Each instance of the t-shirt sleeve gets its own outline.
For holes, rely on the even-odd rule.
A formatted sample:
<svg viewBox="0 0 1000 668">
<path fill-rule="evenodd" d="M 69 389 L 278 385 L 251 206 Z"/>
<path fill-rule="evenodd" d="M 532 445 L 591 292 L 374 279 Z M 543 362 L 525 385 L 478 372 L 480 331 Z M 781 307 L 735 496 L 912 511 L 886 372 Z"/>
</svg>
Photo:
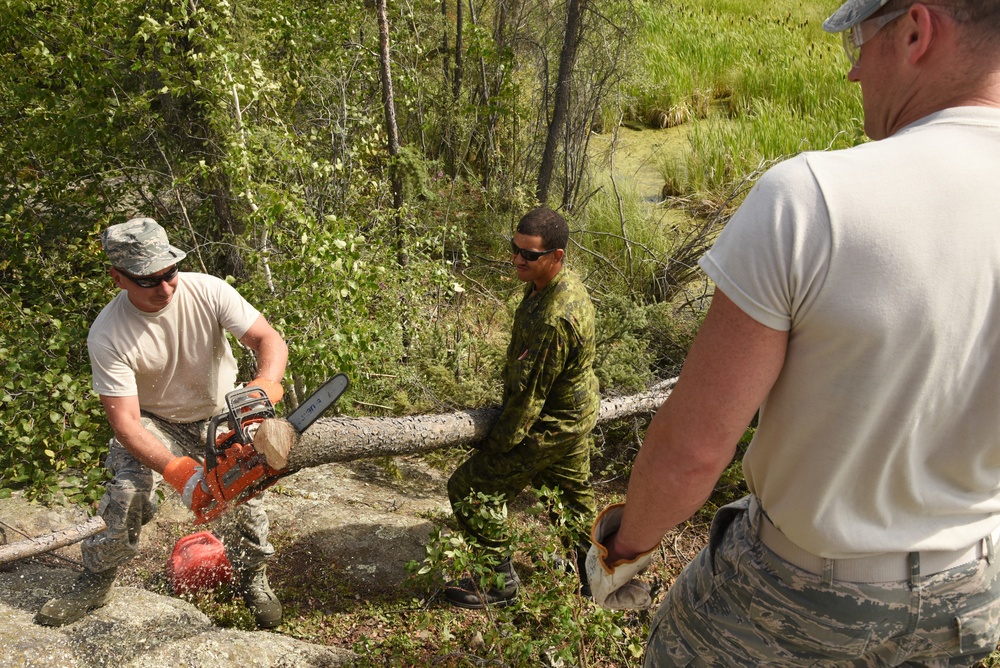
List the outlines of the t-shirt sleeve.
<svg viewBox="0 0 1000 668">
<path fill-rule="evenodd" d="M 93 341 L 88 341 L 88 350 L 92 371 L 92 388 L 98 395 L 119 397 L 136 396 L 138 392 L 134 370 L 128 364 L 121 356 L 109 347 Z"/>
<path fill-rule="evenodd" d="M 237 339 L 241 338 L 248 330 L 260 315 L 259 311 L 255 308 L 233 287 L 223 280 L 212 277 L 215 285 L 217 316 L 219 323 L 231 334 Z"/>
<path fill-rule="evenodd" d="M 803 154 L 776 166 L 761 177 L 699 264 L 716 286 L 744 312 L 766 327 L 787 332 L 811 304 L 822 285 L 829 263 L 831 244 L 829 217 L 821 192 Z"/>
</svg>

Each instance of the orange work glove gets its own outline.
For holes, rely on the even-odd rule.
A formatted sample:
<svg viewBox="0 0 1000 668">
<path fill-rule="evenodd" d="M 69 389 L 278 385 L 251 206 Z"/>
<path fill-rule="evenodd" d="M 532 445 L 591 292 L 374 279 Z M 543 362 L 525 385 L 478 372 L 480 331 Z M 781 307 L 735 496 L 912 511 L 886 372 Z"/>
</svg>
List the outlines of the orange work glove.
<svg viewBox="0 0 1000 668">
<path fill-rule="evenodd" d="M 284 392 L 280 383 L 272 381 L 264 377 L 258 376 L 249 383 L 247 387 L 254 386 L 261 388 L 270 401 L 272 405 L 276 405 L 283 397 Z"/>
<path fill-rule="evenodd" d="M 204 508 L 214 500 L 205 481 L 203 466 L 191 457 L 177 457 L 169 462 L 164 469 L 163 478 L 181 495 L 182 503 L 200 517 Z"/>
</svg>

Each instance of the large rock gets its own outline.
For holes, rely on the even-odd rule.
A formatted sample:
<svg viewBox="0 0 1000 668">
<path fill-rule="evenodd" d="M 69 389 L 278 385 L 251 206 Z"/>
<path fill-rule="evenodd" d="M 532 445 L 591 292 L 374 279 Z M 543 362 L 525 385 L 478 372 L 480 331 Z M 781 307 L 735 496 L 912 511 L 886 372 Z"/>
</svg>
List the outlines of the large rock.
<svg viewBox="0 0 1000 668">
<path fill-rule="evenodd" d="M 120 577 L 110 604 L 63 628 L 44 628 L 33 623 L 34 614 L 47 599 L 65 589 L 79 571 L 79 544 L 55 551 L 67 561 L 29 559 L 0 566 L 0 666 L 62 668 L 120 666 L 305 667 L 350 665 L 354 656 L 346 650 L 306 643 L 276 632 L 252 632 L 218 628 L 190 602 L 133 586 L 136 577 Z M 356 595 L 394 590 L 406 579 L 405 562 L 422 558 L 432 524 L 428 517 L 449 512 L 444 474 L 416 461 L 397 458 L 389 468 L 370 461 L 326 465 L 303 470 L 285 479 L 268 494 L 266 505 L 273 530 L 294 538 L 276 555 L 275 572 L 284 554 L 335 571 Z M 50 508 L 27 502 L 17 494 L 0 502 L 0 525 L 8 542 L 52 532 L 86 520 L 87 514 L 80 508 Z M 189 513 L 171 492 L 150 524 L 143 531 L 140 546 L 174 540 L 164 536 L 189 533 L 207 528 L 193 526 Z"/>
<path fill-rule="evenodd" d="M 341 649 L 317 646 L 274 633 L 237 631 L 217 628 L 193 605 L 181 599 L 164 596 L 133 587 L 116 587 L 111 601 L 74 624 L 58 628 L 41 627 L 34 623 L 34 614 L 45 601 L 71 583 L 76 573 L 68 569 L 55 569 L 26 562 L 0 574 L 0 665 L 57 668 L 192 666 L 284 666 L 321 667 L 350 665 L 353 655 Z"/>
<path fill-rule="evenodd" d="M 305 469 L 283 480 L 267 499 L 268 512 L 274 530 L 289 531 L 299 538 L 294 548 L 311 549 L 315 559 L 324 561 L 341 571 L 360 595 L 394 588 L 406 578 L 405 562 L 423 558 L 427 541 L 433 525 L 428 516 L 450 513 L 446 490 L 446 476 L 416 461 L 396 459 L 392 474 L 384 467 L 369 461 L 327 465 Z"/>
</svg>

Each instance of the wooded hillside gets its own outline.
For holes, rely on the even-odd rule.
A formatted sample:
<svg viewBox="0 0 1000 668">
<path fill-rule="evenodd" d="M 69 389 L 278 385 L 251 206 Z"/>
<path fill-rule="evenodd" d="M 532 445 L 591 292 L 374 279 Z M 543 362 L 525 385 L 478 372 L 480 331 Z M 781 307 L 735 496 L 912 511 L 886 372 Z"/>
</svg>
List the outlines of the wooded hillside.
<svg viewBox="0 0 1000 668">
<path fill-rule="evenodd" d="M 227 278 L 283 333 L 290 347 L 284 411 L 338 371 L 350 375 L 351 389 L 292 458 L 300 490 L 276 488 L 271 499 L 300 502 L 323 461 L 366 456 L 362 484 L 394 489 L 417 451 L 421 470 L 453 470 L 461 448 L 481 434 L 499 400 L 499 371 L 521 285 L 511 275 L 508 238 L 522 212 L 543 201 L 570 220 L 569 266 L 584 280 L 597 306 L 597 372 L 604 398 L 640 395 L 656 380 L 675 376 L 711 295 L 696 262 L 765 167 L 801 150 L 834 148 L 862 141 L 860 93 L 845 77 L 841 44 L 819 28 L 832 6 L 818 0 L 565 0 L 419 0 L 415 1 L 215 0 L 0 0 L 0 436 L 0 498 L 10 495 L 94 507 L 106 475 L 100 461 L 111 433 L 91 386 L 85 339 L 90 324 L 115 291 L 98 238 L 103 228 L 137 215 L 155 217 L 188 255 L 181 268 Z M 345 533 L 340 516 L 323 535 L 347 543 L 342 559 L 274 526 L 281 559 L 272 579 L 287 608 L 282 636 L 353 648 L 374 665 L 636 665 L 651 613 L 611 613 L 578 596 L 576 576 L 551 570 L 562 528 L 538 522 L 558 501 L 548 497 L 513 521 L 525 589 L 522 603 L 478 617 L 434 601 L 435 579 L 485 572 L 460 536 L 435 528 L 411 593 L 365 602 L 345 583 L 359 535 L 391 542 L 394 507 Z M 593 475 L 599 504 L 618 500 L 646 420 L 599 424 Z M 660 587 L 697 552 L 706 529 L 696 524 L 680 528 L 646 577 Z M 218 627 L 241 623 L 211 594 L 196 602 Z M 143 587 L 164 588 L 160 554 L 135 566 Z M 721 502 L 743 493 L 741 472 L 731 465 L 712 498 Z M 11 605 L 40 606 L 44 590 L 31 583 L 32 597 L 10 595 Z M 248 351 L 237 349 L 243 381 L 255 368 Z M 80 655 L 104 663 L 90 635 Z M 29 633 L 10 642 L 54 646 Z M 346 433 L 342 451 L 330 453 L 329 443 Z M 653 194 L 637 196 L 639 172 Z M 159 531 L 162 555 L 175 535 Z M 448 513 L 427 520 L 437 528 L 448 524 Z M 23 609 L 21 628 L 37 630 Z"/>
</svg>

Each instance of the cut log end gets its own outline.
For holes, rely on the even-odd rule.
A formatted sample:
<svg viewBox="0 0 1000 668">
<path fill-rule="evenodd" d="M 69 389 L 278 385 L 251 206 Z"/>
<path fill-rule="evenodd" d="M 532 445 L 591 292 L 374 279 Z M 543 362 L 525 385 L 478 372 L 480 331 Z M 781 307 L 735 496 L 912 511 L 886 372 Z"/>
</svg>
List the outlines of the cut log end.
<svg viewBox="0 0 1000 668">
<path fill-rule="evenodd" d="M 264 455 L 269 466 L 274 469 L 279 470 L 286 468 L 288 464 L 289 453 L 298 441 L 299 435 L 290 422 L 281 418 L 271 418 L 263 421 L 257 430 L 253 440 L 253 445 L 256 451 Z"/>
</svg>

